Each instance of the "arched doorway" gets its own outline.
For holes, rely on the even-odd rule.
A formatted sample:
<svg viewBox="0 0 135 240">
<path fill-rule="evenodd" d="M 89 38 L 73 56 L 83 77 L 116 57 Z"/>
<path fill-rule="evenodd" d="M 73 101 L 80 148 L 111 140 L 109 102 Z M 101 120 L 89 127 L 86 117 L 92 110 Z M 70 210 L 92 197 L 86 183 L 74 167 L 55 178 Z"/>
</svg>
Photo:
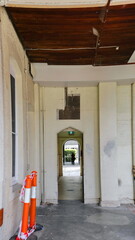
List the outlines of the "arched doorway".
<svg viewBox="0 0 135 240">
<path fill-rule="evenodd" d="M 83 133 L 75 129 L 71 128 L 68 128 L 58 133 L 58 199 L 61 200 L 79 200 L 83 201 Z M 70 153 L 67 157 L 66 154 L 67 156 L 68 149 Z M 73 152 L 75 158 L 73 162 Z"/>
<path fill-rule="evenodd" d="M 63 176 L 79 176 L 81 175 L 80 166 L 80 154 L 81 156 L 80 147 L 80 143 L 79 145 L 78 141 L 74 140 L 71 139 L 71 140 L 66 141 L 63 146 Z"/>
</svg>

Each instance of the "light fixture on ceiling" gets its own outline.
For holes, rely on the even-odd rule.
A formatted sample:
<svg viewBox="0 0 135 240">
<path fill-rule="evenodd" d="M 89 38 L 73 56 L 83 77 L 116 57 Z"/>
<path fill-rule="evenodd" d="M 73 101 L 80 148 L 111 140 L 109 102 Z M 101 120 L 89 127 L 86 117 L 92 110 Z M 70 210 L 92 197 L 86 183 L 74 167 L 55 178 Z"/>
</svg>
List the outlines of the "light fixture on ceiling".
<svg viewBox="0 0 135 240">
<path fill-rule="evenodd" d="M 97 29 L 93 27 L 92 29 L 93 35 L 97 36 L 98 37 L 99 37 L 99 33 Z"/>
</svg>

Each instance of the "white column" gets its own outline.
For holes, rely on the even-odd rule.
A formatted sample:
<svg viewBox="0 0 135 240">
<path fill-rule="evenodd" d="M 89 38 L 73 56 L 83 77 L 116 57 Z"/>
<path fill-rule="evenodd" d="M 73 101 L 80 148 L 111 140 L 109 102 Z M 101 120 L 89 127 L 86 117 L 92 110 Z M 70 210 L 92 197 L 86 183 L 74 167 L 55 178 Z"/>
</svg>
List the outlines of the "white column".
<svg viewBox="0 0 135 240">
<path fill-rule="evenodd" d="M 117 97 L 116 93 L 117 87 L 116 83 L 100 83 L 99 86 L 99 123 L 100 145 L 100 166 L 101 188 L 101 206 L 106 206 L 110 207 L 119 205 L 118 198 L 118 189 L 117 168 L 117 144 L 116 140 L 117 136 Z"/>
<path fill-rule="evenodd" d="M 37 177 L 38 175 L 37 180 L 37 205 L 40 205 L 41 199 L 41 193 L 40 178 L 41 170 L 40 165 L 41 167 L 40 159 L 41 161 L 40 156 L 40 88 L 36 83 L 34 86 L 34 94 L 35 98 L 34 96 L 35 102 L 35 151 L 34 149 L 35 153 L 35 166 L 34 166 L 36 171 L 38 172 Z"/>
<path fill-rule="evenodd" d="M 3 70 L 2 61 L 2 56 L 1 41 L 1 37 L 0 38 L 0 215 L 1 213 L 2 208 L 3 210 L 3 184 L 4 168 L 4 109 L 3 105 L 4 95 L 3 83 L 3 79 L 2 68 Z M 1 31 L 1 24 L 0 26 L 0 33 Z M 2 221 L 0 221 L 0 226 L 2 223 Z M 1 218 L 3 216 L 0 216 L 0 217 Z M 0 35 L 1 36 L 1 33 Z"/>
<path fill-rule="evenodd" d="M 40 87 L 40 95 L 39 93 L 40 97 L 39 101 L 40 103 L 40 181 L 41 197 L 41 201 L 44 202 L 45 202 L 45 193 L 44 195 L 45 189 L 44 178 L 45 174 L 44 169 L 45 171 L 44 166 L 44 147 L 45 149 L 44 142 L 44 113 L 45 115 L 44 110 L 44 88 L 42 87 Z"/>
<path fill-rule="evenodd" d="M 132 145 L 133 160 L 133 170 L 134 184 L 134 197 L 133 197 L 135 201 L 135 82 L 132 86 L 132 142 L 133 140 Z"/>
</svg>

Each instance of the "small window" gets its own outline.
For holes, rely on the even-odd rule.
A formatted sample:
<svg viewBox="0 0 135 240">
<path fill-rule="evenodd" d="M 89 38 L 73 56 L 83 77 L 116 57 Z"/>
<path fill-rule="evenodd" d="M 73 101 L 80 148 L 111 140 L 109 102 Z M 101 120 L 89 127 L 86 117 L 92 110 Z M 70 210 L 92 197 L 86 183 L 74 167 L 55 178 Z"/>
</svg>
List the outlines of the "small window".
<svg viewBox="0 0 135 240">
<path fill-rule="evenodd" d="M 11 117 L 12 121 L 12 177 L 16 178 L 15 177 L 16 173 L 16 103 L 15 98 L 16 100 L 15 91 L 15 78 L 11 75 L 10 74 L 11 84 L 11 115 L 12 119 Z"/>
</svg>

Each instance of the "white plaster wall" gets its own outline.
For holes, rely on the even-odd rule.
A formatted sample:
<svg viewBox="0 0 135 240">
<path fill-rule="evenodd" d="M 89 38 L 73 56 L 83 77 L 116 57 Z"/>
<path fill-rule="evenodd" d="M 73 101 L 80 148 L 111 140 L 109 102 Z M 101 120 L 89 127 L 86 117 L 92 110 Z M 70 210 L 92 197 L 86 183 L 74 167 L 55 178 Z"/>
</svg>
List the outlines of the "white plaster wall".
<svg viewBox="0 0 135 240">
<path fill-rule="evenodd" d="M 98 144 L 98 91 L 97 87 L 92 87 L 90 88 L 69 88 L 67 93 L 72 94 L 76 93 L 80 94 L 81 104 L 81 120 L 58 120 L 56 112 L 58 108 L 59 109 L 63 108 L 64 96 L 64 88 L 44 88 L 44 112 L 45 110 L 44 119 L 44 127 L 45 131 L 44 136 L 44 142 L 45 150 L 44 155 L 45 163 L 44 161 L 45 169 L 45 201 L 50 202 L 57 203 L 58 197 L 57 171 L 57 133 L 68 127 L 71 127 L 77 129 L 83 133 L 84 147 L 84 199 L 85 203 L 94 203 L 99 201 L 100 194 L 99 187 L 99 167 Z"/>
<path fill-rule="evenodd" d="M 132 146 L 131 125 L 131 85 L 127 85 L 123 86 L 118 86 L 117 89 L 117 120 L 118 144 L 117 148 L 118 158 L 118 183 L 119 199 L 121 203 L 133 203 L 133 186 L 132 165 Z"/>
<path fill-rule="evenodd" d="M 34 114 L 35 114 L 34 118 L 35 122 L 34 121 L 35 127 L 34 125 L 35 133 L 35 138 L 34 140 L 35 144 L 34 146 L 35 148 L 33 152 L 34 152 L 34 161 L 33 170 L 34 168 L 37 172 L 38 173 L 37 178 L 37 186 L 38 184 L 37 191 L 37 205 L 40 205 L 41 199 L 41 192 L 42 194 L 41 187 L 41 177 L 40 177 L 42 169 L 41 160 L 41 156 L 40 149 L 41 151 L 40 145 L 41 147 L 40 136 L 40 88 L 36 83 L 34 86 L 34 103 L 35 103 L 34 105 L 35 109 Z"/>
<path fill-rule="evenodd" d="M 133 147 L 133 166 L 135 166 L 135 82 L 132 86 L 132 133 Z M 135 192 L 134 193 L 135 195 Z"/>
<path fill-rule="evenodd" d="M 45 113 L 44 108 L 44 88 L 39 88 L 39 103 L 40 107 L 39 111 L 40 109 L 39 116 L 39 128 L 40 136 L 39 140 L 40 144 L 40 167 L 39 165 L 40 169 L 40 180 L 39 178 L 40 184 L 41 198 L 41 202 L 44 202 L 45 200 L 45 193 L 44 195 L 45 189 L 44 178 L 45 174 L 44 161 L 44 153 L 45 149 L 44 142 L 44 130 L 45 132 L 44 125 L 44 117 Z"/>
<path fill-rule="evenodd" d="M 3 94 L 1 104 L 3 100 L 3 112 L 1 112 L 4 118 L 4 143 L 1 137 L 0 140 L 0 149 L 2 146 L 3 156 L 4 171 L 3 176 L 4 181 L 3 184 L 3 196 L 0 195 L 0 203 L 3 202 L 4 214 L 4 224 L 0 228 L 0 240 L 7 240 L 14 234 L 18 227 L 21 217 L 21 208 L 22 204 L 18 200 L 20 188 L 20 184 L 22 184 L 24 177 L 27 173 L 28 165 L 28 149 L 28 135 L 29 131 L 28 126 L 28 111 L 30 110 L 29 105 L 32 105 L 34 100 L 33 96 L 34 96 L 33 88 L 29 87 L 29 83 L 32 87 L 33 85 L 32 80 L 29 74 L 28 69 L 28 60 L 15 32 L 10 22 L 4 9 L 0 7 L 1 17 L 1 34 L 2 58 L 0 69 L 2 69 L 2 74 L 0 76 L 3 86 L 1 84 Z M 11 115 L 11 107 L 10 84 L 10 72 L 15 75 L 16 81 L 16 96 L 17 100 L 16 102 L 17 124 L 17 173 L 16 184 L 13 184 L 12 177 L 12 172 L 11 168 L 12 164 L 12 152 Z M 32 147 L 34 152 L 34 145 L 35 143 L 33 138 L 33 145 Z M 0 180 L 2 177 L 2 173 L 0 173 Z"/>
<path fill-rule="evenodd" d="M 0 210 L 3 209 L 4 204 L 3 193 L 4 188 L 3 190 L 4 173 L 4 160 L 3 162 L 4 156 L 4 115 L 2 114 L 4 109 L 3 92 L 3 79 L 2 66 L 1 68 L 2 64 L 2 53 L 1 36 L 1 22 L 0 25 Z M 0 235 L 4 234 L 3 233 L 1 226 L 0 229 Z M 0 13 L 0 19 L 1 17 L 1 11 Z"/>
<path fill-rule="evenodd" d="M 101 205 L 104 206 L 117 206 L 119 205 L 118 198 L 118 193 L 117 172 L 117 87 L 116 83 L 112 82 L 113 83 L 100 83 L 99 86 L 99 117 L 100 147 L 100 165 L 101 187 Z"/>
<path fill-rule="evenodd" d="M 33 84 L 33 83 L 30 78 L 27 82 L 28 87 L 27 92 L 28 90 L 28 102 L 27 121 L 27 127 L 28 129 L 27 134 L 28 138 L 27 145 L 28 152 L 27 169 L 28 173 L 30 173 L 34 170 L 37 171 L 37 205 L 40 205 L 41 199 L 41 185 L 42 185 L 40 177 L 42 169 L 41 164 L 41 150 L 40 133 L 40 106 L 40 88 L 37 84 Z"/>
<path fill-rule="evenodd" d="M 42 88 L 43 100 L 44 106 L 42 106 L 44 121 L 44 162 L 45 174 L 44 187 L 45 191 L 44 196 L 44 202 L 50 202 L 57 203 L 58 197 L 57 174 L 57 133 L 68 127 L 73 127 L 83 132 L 84 136 L 84 195 L 85 203 L 93 203 L 97 202 L 101 196 L 100 194 L 99 173 L 99 148 L 98 143 L 99 139 L 98 132 L 98 87 L 84 87 L 80 88 L 68 88 L 68 93 L 71 94 L 79 93 L 81 97 L 81 120 L 57 120 L 57 109 L 63 108 L 64 104 L 64 88 Z M 109 189 L 104 195 L 102 202 L 114 205 L 121 203 L 133 203 L 133 189 L 132 166 L 132 152 L 131 129 L 131 85 L 117 86 L 116 83 L 104 83 L 103 85 L 107 86 L 104 92 L 104 96 L 108 95 L 109 100 L 104 99 L 107 105 L 114 106 L 115 114 L 111 115 L 112 107 L 108 108 L 105 106 L 104 113 L 100 101 L 99 103 L 100 111 L 104 117 L 104 119 L 110 119 L 106 125 L 104 121 L 104 130 L 100 136 L 100 140 L 105 138 L 106 142 L 111 130 L 111 134 L 114 138 L 115 144 L 115 154 L 113 153 L 111 161 L 112 165 L 107 165 L 103 170 L 101 167 L 100 177 L 105 178 L 105 182 L 103 182 L 103 189 Z M 112 86 L 115 91 L 111 98 L 112 91 Z M 108 181 L 110 184 L 109 188 L 107 187 Z M 109 172 L 113 173 L 111 178 Z M 108 177 L 104 174 L 108 172 Z M 107 135 L 103 135 L 105 131 Z M 114 189 L 113 194 L 112 193 L 112 188 Z M 108 92 L 108 87 L 111 91 Z M 113 124 L 114 130 L 112 127 Z M 100 126 L 101 129 L 103 126 Z"/>
</svg>

